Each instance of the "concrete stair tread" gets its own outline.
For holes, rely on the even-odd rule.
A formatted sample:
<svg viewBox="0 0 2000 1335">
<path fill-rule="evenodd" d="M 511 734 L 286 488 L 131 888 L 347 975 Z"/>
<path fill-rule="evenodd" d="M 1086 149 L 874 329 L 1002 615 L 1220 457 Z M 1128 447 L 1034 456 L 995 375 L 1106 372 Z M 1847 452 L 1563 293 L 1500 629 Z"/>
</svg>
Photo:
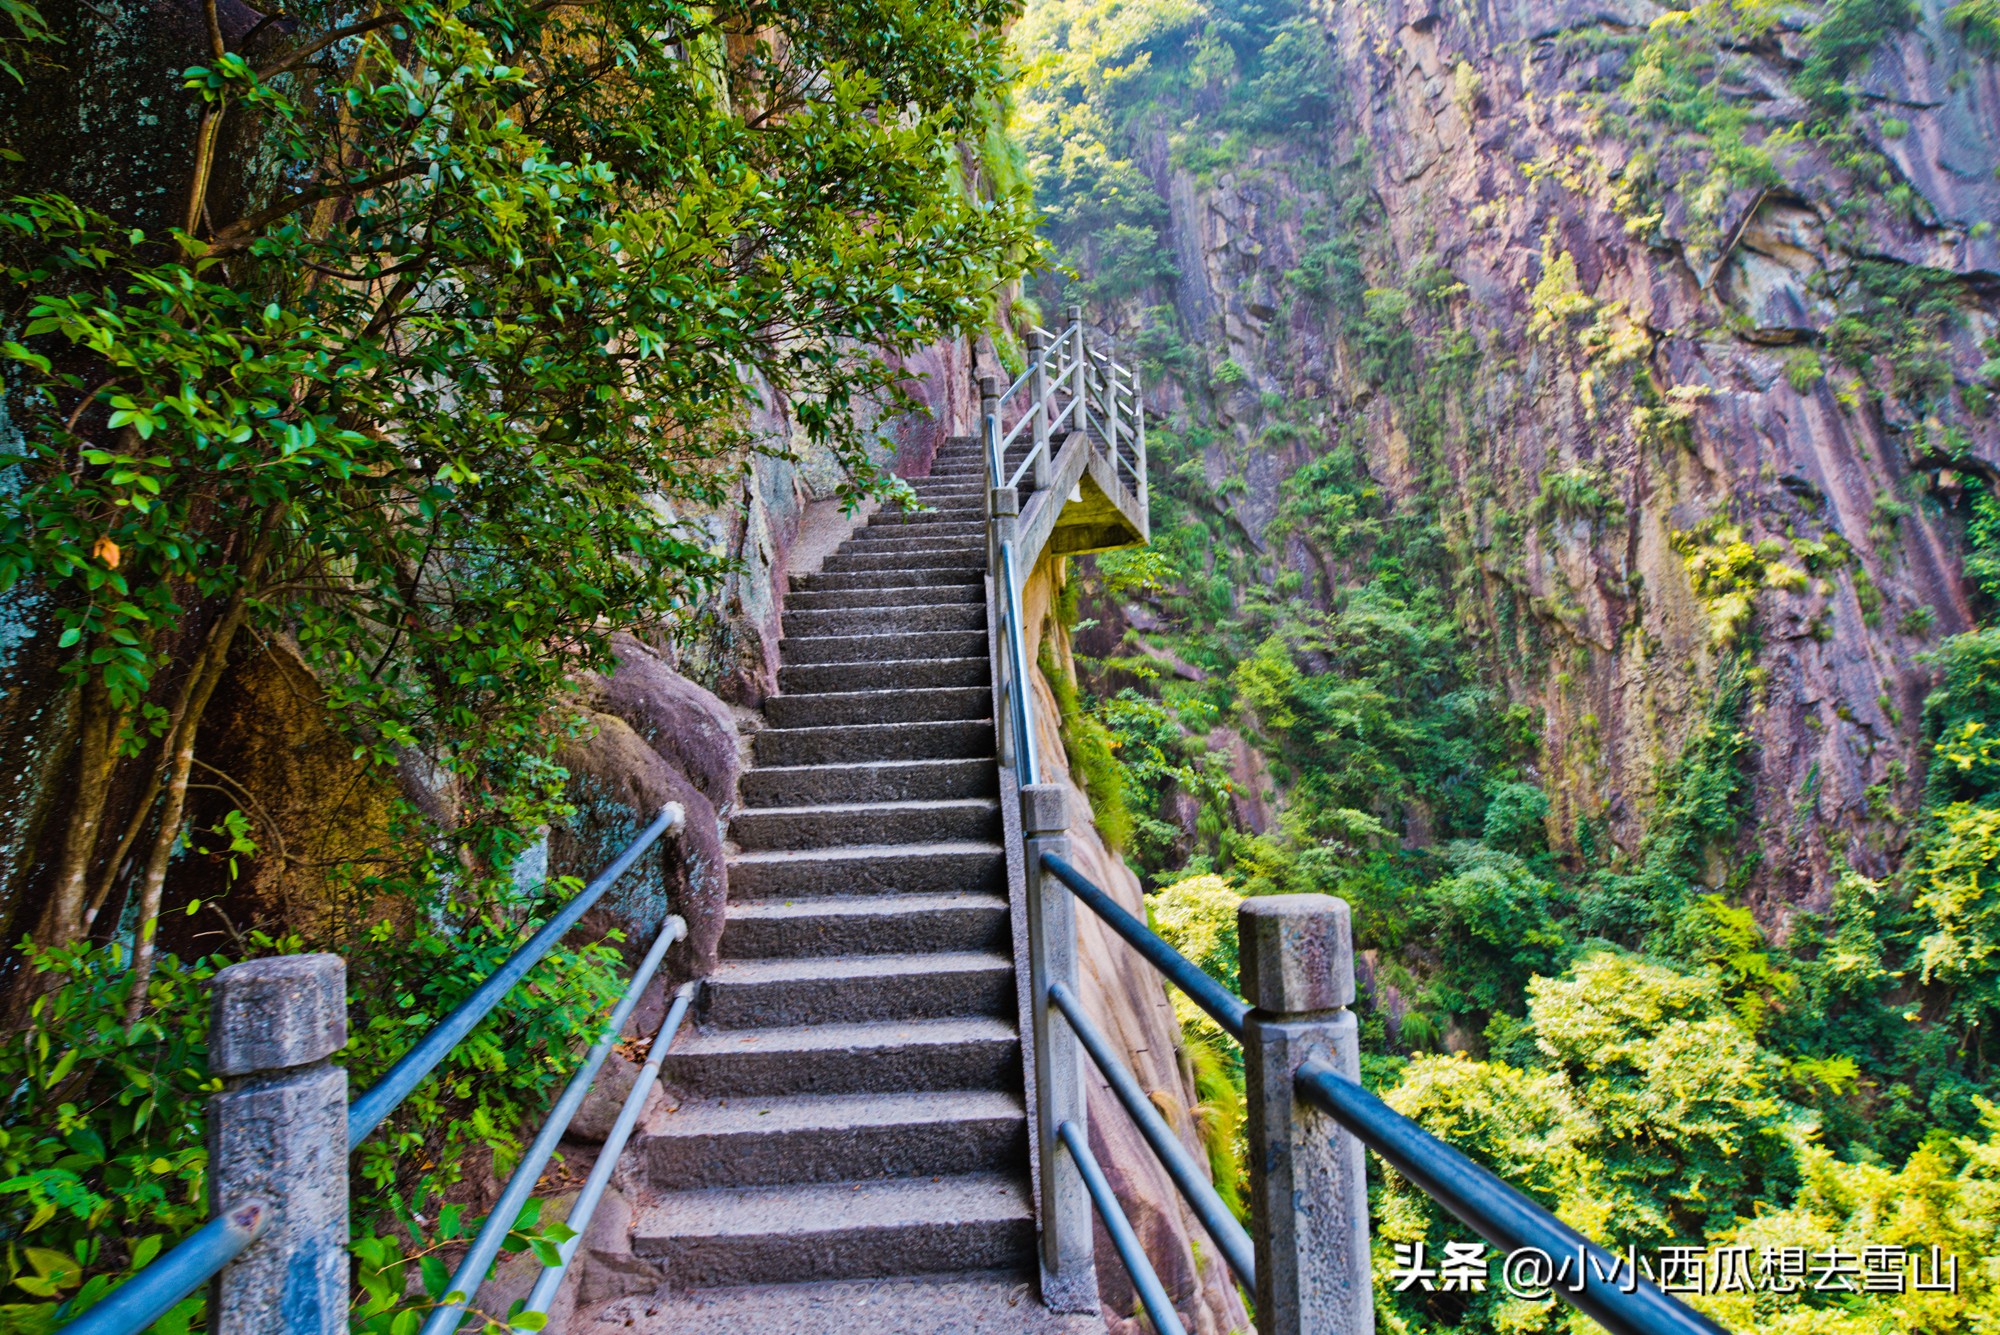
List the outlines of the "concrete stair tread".
<svg viewBox="0 0 2000 1335">
<path fill-rule="evenodd" d="M 1041 1305 L 1031 1273 L 996 1272 L 794 1284 L 777 1284 L 679 1291 L 613 1299 L 594 1310 L 597 1321 L 624 1328 L 632 1335 L 681 1335 L 694 1330 L 707 1335 L 1102 1335 L 1106 1325 L 1099 1315 L 1055 1315 Z M 572 1327 L 580 1332 L 598 1329 L 585 1312 Z"/>
<path fill-rule="evenodd" d="M 922 603 L 903 603 L 886 605 L 866 604 L 852 608 L 823 608 L 795 609 L 802 612 L 819 613 L 842 611 L 868 611 L 886 616 L 937 611 L 960 612 L 968 605 L 961 601 L 935 601 Z M 913 586 L 927 592 L 938 586 Z"/>
<path fill-rule="evenodd" d="M 974 718 L 878 722 L 874 723 L 847 723 L 790 727 L 767 727 L 756 733 L 757 737 L 776 737 L 792 734 L 823 736 L 838 733 L 854 733 L 885 732 L 891 730 L 947 730 L 970 724 L 992 725 L 991 715 Z M 848 695 L 863 694 L 857 692 L 830 692 L 826 695 Z"/>
<path fill-rule="evenodd" d="M 1020 1095 L 999 1091 L 944 1090 L 883 1093 L 717 1098 L 683 1101 L 661 1119 L 652 1134 L 659 1137 L 691 1137 L 752 1132 L 768 1133 L 799 1130 L 906 1126 L 920 1123 L 1025 1120 L 1025 1107 Z"/>
<path fill-rule="evenodd" d="M 727 908 L 727 922 L 748 921 L 816 920 L 837 917 L 872 918 L 895 916 L 918 916 L 970 909 L 1007 909 L 1005 896 L 972 892 L 809 898 L 733 901 Z"/>
<path fill-rule="evenodd" d="M 939 1019 L 894 1020 L 778 1026 L 746 1030 L 699 1028 L 682 1036 L 673 1047 L 672 1056 L 720 1055 L 747 1052 L 815 1052 L 927 1046 L 956 1046 L 976 1042 L 1018 1041 L 1015 1023 L 994 1017 L 952 1017 Z"/>
<path fill-rule="evenodd" d="M 792 655 L 786 666 L 825 665 L 863 662 L 876 664 L 892 661 L 971 657 L 988 646 L 986 629 L 953 629 L 864 634 L 849 632 L 789 633 L 784 636 L 785 654 Z"/>
<path fill-rule="evenodd" d="M 964 759 L 874 760 L 779 766 L 756 766 L 744 772 L 742 789 L 744 810 L 763 810 L 838 797 L 873 794 L 893 799 L 992 795 L 997 793 L 997 774 L 991 757 Z"/>
<path fill-rule="evenodd" d="M 938 1179 L 896 1179 L 847 1183 L 721 1188 L 662 1194 L 635 1212 L 634 1241 L 655 1238 L 797 1236 L 805 1234 L 903 1226 L 1013 1220 L 1033 1216 L 1025 1181 L 1003 1174 L 972 1174 Z"/>
<path fill-rule="evenodd" d="M 869 660 L 865 666 L 871 673 L 884 675 L 935 664 L 988 666 L 986 657 L 960 654 L 932 657 Z M 846 694 L 858 693 L 849 688 L 833 692 L 806 691 L 793 688 L 781 693 L 792 695 L 831 693 Z M 843 663 L 827 664 L 798 664 L 786 666 L 824 668 L 850 668 L 862 665 Z M 878 637 L 886 639 L 907 638 L 895 636 Z M 910 689 L 931 689 L 919 687 Z"/>
<path fill-rule="evenodd" d="M 874 844 L 798 850 L 747 850 L 730 856 L 730 865 L 859 862 L 880 859 L 907 860 L 913 858 L 968 855 L 988 855 L 1005 851 L 1000 843 L 988 841 L 940 841 L 920 844 Z"/>
<path fill-rule="evenodd" d="M 926 799 L 873 802 L 805 804 L 754 808 L 760 813 L 799 815 L 844 814 L 880 811 L 932 811 L 936 810 L 999 811 L 999 800 L 989 797 Z M 839 768 L 843 766 L 828 766 L 807 768 Z M 946 762 L 901 762 L 906 763 L 950 763 Z"/>
<path fill-rule="evenodd" d="M 708 978 L 712 986 L 835 979 L 880 978 L 885 980 L 900 976 L 1013 971 L 1012 958 L 992 952 L 944 951 L 915 954 L 780 957 L 764 959 L 724 959 Z"/>
</svg>

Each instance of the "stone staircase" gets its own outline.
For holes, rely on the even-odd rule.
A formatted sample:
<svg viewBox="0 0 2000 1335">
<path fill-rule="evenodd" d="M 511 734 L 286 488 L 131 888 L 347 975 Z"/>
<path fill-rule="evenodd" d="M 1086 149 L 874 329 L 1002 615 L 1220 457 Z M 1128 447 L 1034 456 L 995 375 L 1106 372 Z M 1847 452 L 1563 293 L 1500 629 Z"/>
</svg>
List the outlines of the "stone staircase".
<svg viewBox="0 0 2000 1335">
<path fill-rule="evenodd" d="M 665 1070 L 677 1106 L 634 1148 L 653 1195 L 635 1214 L 633 1248 L 662 1266 L 672 1293 L 638 1300 L 655 1319 L 677 1303 L 715 1319 L 742 1308 L 744 1328 L 766 1327 L 808 1288 L 835 1295 L 862 1280 L 955 1274 L 968 1302 L 1000 1312 L 993 1329 L 1056 1329 L 1031 1295 L 1035 1244 L 986 633 L 985 466 L 975 442 L 961 438 L 940 452 L 931 477 L 913 484 L 928 512 L 877 514 L 788 596 L 779 694 L 768 701 L 734 820 L 726 927 L 698 1026 L 678 1040 Z M 728 1289 L 737 1297 L 696 1302 L 687 1293 Z M 871 1317 L 851 1329 L 890 1329 Z"/>
</svg>

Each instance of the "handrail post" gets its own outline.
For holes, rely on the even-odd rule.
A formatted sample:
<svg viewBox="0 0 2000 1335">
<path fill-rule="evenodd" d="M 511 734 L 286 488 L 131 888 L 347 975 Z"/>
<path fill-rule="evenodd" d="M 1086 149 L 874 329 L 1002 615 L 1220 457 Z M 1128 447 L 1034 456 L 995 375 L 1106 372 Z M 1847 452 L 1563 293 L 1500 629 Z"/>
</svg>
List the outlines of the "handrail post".
<svg viewBox="0 0 2000 1335">
<path fill-rule="evenodd" d="M 211 1293 L 212 1328 L 219 1335 L 345 1335 L 348 1292 L 348 1073 L 328 1060 L 346 1041 L 345 964 L 336 954 L 267 957 L 230 966 L 216 974 L 211 985 L 210 1071 L 226 1083 L 209 1108 L 209 1193 L 212 1212 L 220 1216 L 235 1202 L 258 1197 L 270 1204 L 273 1217 L 264 1234 L 215 1277 Z"/>
<path fill-rule="evenodd" d="M 994 611 L 1001 622 L 996 622 L 995 629 L 1002 632 L 998 657 L 999 672 L 994 681 L 995 724 L 1001 763 L 1011 768 L 1018 766 L 1013 676 L 1015 665 L 1004 635 L 1005 621 L 1011 619 L 1012 591 L 1006 587 L 1008 573 L 1001 557 L 1003 545 L 1014 541 L 1017 535 L 1019 502 L 1017 489 L 1009 486 L 990 486 L 988 490 L 988 529 L 989 547 L 987 567 L 994 591 Z"/>
<path fill-rule="evenodd" d="M 1046 355 L 1050 340 L 1045 332 L 1038 329 L 1030 332 L 1029 341 L 1033 365 L 1031 388 L 1033 421 L 1032 426 L 1032 447 L 1036 461 L 1033 475 L 1037 490 L 1046 486 L 1050 439 L 1048 401 L 1050 389 Z"/>
<path fill-rule="evenodd" d="M 1118 372 L 1115 362 L 1107 362 L 1104 374 L 1105 426 L 1106 446 L 1114 482 L 1118 474 L 1120 414 Z"/>
<path fill-rule="evenodd" d="M 1256 1224 L 1257 1322 L 1261 1335 L 1373 1335 L 1364 1148 L 1359 1140 L 1294 1091 L 1298 1065 L 1316 1056 L 1358 1080 L 1358 1028 L 1350 1007 L 1355 994 L 1349 905 L 1316 893 L 1246 898 L 1239 909 L 1241 981 L 1252 1010 L 1245 1022 L 1243 1039 L 1252 1212 Z"/>
<path fill-rule="evenodd" d="M 1146 438 L 1146 419 L 1140 370 L 1135 362 L 1132 372 L 1132 387 L 1135 423 L 1134 440 L 1134 460 L 1139 510 L 1144 533 L 1149 541 L 1150 535 L 1149 485 L 1147 471 Z"/>
<path fill-rule="evenodd" d="M 1075 407 L 1071 424 L 1073 430 L 1081 432 L 1087 430 L 1088 418 L 1088 389 L 1089 359 L 1083 323 L 1084 308 L 1080 305 L 1071 305 L 1067 311 L 1071 334 L 1075 340 L 1074 387 Z"/>
<path fill-rule="evenodd" d="M 1030 935 L 1030 961 L 1041 1199 L 1038 1203 L 1043 1300 L 1055 1312 L 1097 1312 L 1098 1298 L 1094 1262 L 1093 1205 L 1083 1175 L 1071 1156 L 1063 1151 L 1060 1129 L 1067 1122 L 1087 1136 L 1083 1047 L 1075 1034 L 1053 1010 L 1048 989 L 1058 982 L 1074 991 L 1078 984 L 1075 902 L 1063 883 L 1042 869 L 1043 855 L 1068 856 L 1066 794 L 1061 784 L 1036 784 L 1020 789 Z"/>
<path fill-rule="evenodd" d="M 1004 457 L 999 453 L 998 402 L 998 389 L 995 377 L 983 374 L 976 379 L 980 397 L 980 437 L 982 448 L 987 452 L 990 481 L 988 486 L 996 486 L 1005 480 Z"/>
</svg>

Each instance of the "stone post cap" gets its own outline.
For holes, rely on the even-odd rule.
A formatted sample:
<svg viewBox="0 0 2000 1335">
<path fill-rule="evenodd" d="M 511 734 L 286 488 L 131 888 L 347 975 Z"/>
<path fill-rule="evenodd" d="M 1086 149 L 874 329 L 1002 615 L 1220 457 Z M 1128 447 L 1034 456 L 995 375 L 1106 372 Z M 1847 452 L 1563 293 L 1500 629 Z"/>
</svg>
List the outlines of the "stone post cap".
<svg viewBox="0 0 2000 1335">
<path fill-rule="evenodd" d="M 1022 825 L 1024 836 L 1059 835 L 1067 831 L 1068 822 L 1066 789 L 1060 784 L 1037 784 L 1024 787 L 1020 790 Z"/>
<path fill-rule="evenodd" d="M 1329 1010 L 1351 1005 L 1355 997 L 1350 908 L 1344 900 L 1321 894 L 1280 894 L 1246 898 L 1238 908 L 1240 976 L 1246 1000 L 1258 1009 L 1275 1015 Z"/>
<path fill-rule="evenodd" d="M 989 488 L 989 517 L 1019 516 L 1019 494 L 1015 487 L 1008 486 Z"/>
<path fill-rule="evenodd" d="M 232 965 L 219 972 L 211 982 L 211 1030 L 209 1040 L 209 1069 L 215 1075 L 234 1076 L 301 1066 L 323 1060 L 344 1045 L 347 1035 L 344 959 L 337 955 L 321 953 L 270 957 Z"/>
</svg>

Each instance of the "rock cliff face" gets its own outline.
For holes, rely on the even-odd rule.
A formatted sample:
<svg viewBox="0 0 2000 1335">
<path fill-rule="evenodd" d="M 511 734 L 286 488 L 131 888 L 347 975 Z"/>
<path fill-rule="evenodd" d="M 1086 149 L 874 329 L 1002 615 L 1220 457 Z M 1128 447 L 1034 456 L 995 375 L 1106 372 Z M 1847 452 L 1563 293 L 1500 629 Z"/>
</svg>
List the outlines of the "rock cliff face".
<svg viewBox="0 0 2000 1335">
<path fill-rule="evenodd" d="M 1837 115 L 1809 96 L 1829 60 L 1831 19 L 1795 14 L 1715 41 L 1726 56 L 1705 67 L 1674 34 L 1749 21 L 1725 5 L 1672 13 L 1645 0 L 1500 4 L 1367 0 L 1331 8 L 1322 25 L 1335 93 L 1325 114 L 1249 140 L 1189 146 L 1174 113 L 1157 115 L 1132 154 L 1167 207 L 1162 229 L 1179 276 L 1113 305 L 1113 320 L 1136 342 L 1169 301 L 1182 339 L 1207 354 L 1208 382 L 1182 374 L 1153 392 L 1156 413 L 1218 428 L 1201 458 L 1208 490 L 1269 569 L 1298 571 L 1312 600 L 1339 584 L 1335 556 L 1279 519 L 1287 478 L 1335 442 L 1353 442 L 1393 504 L 1432 511 L 1448 542 L 1459 615 L 1508 700 L 1547 717 L 1539 756 L 1552 840 L 1573 850 L 1586 827 L 1631 851 L 1653 806 L 1658 772 L 1705 716 L 1722 674 L 1747 669 L 1751 812 L 1730 862 L 1760 919 L 1781 930 L 1795 907 L 1824 907 L 1837 861 L 1876 875 L 1894 866 L 1924 772 L 1920 706 L 1932 680 L 1922 655 L 1972 620 L 1962 565 L 1966 478 L 2000 472 L 2000 421 L 1990 409 L 2000 328 L 2000 72 L 1927 0 L 1872 55 L 1835 51 L 1857 96 Z M 1271 429 L 1303 404 L 1308 434 Z"/>
</svg>

